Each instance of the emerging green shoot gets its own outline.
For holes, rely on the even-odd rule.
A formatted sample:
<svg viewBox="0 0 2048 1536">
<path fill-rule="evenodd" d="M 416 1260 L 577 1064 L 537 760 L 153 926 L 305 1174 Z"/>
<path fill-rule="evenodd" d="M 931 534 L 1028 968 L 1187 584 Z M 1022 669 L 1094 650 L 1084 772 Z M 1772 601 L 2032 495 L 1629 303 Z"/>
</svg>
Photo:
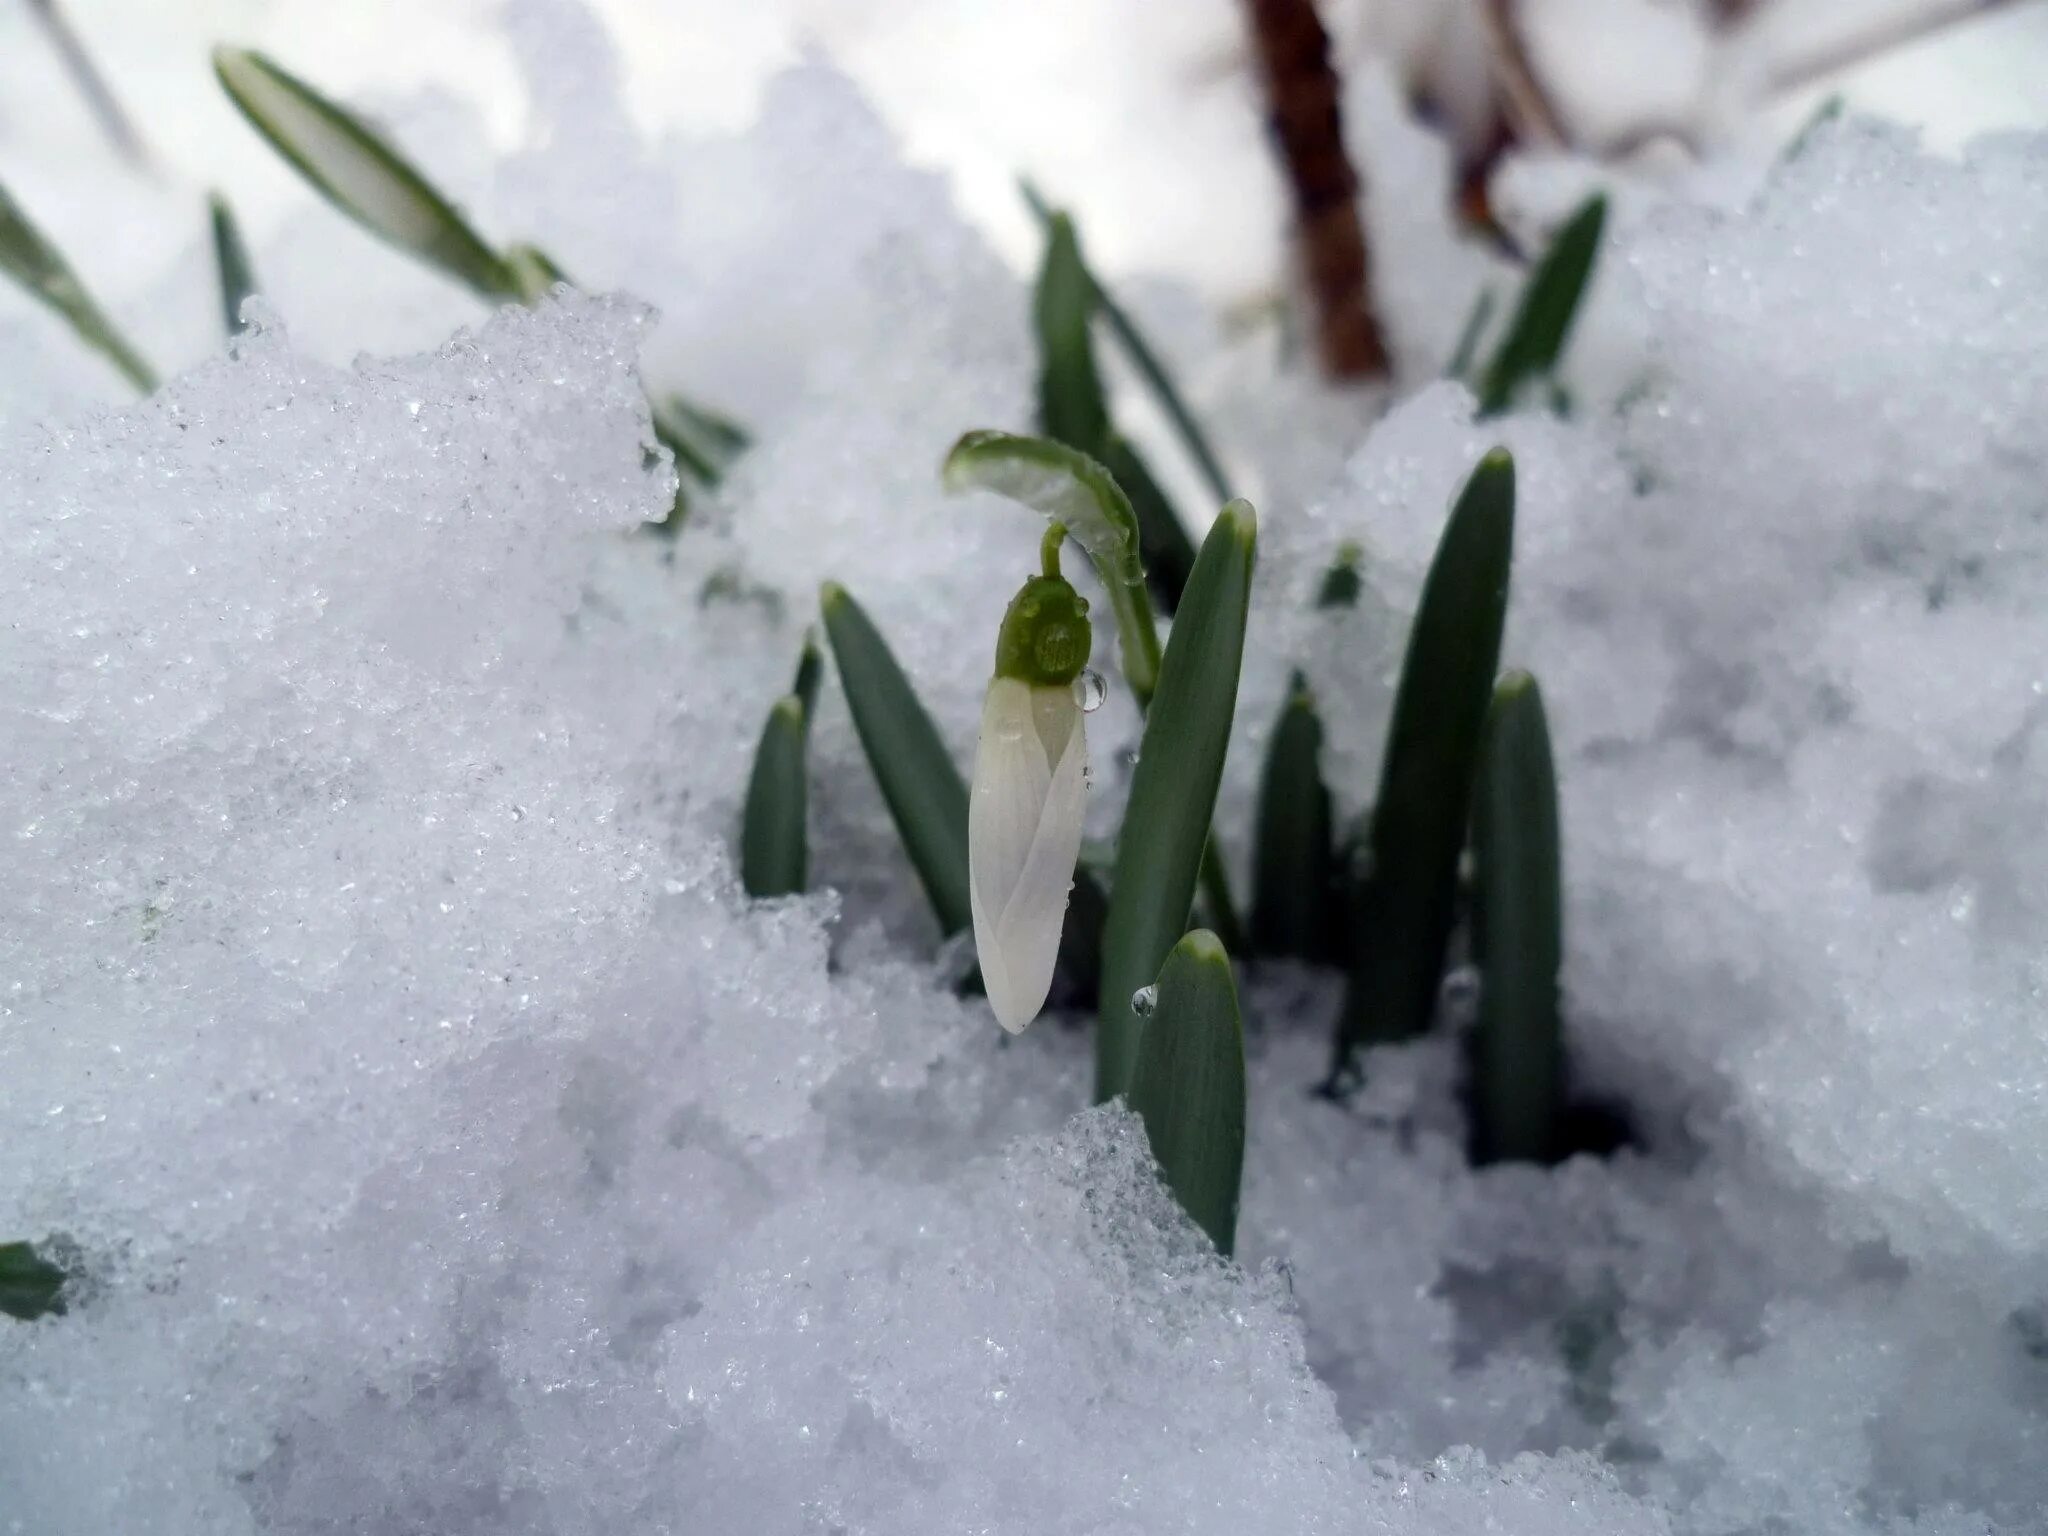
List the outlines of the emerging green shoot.
<svg viewBox="0 0 2048 1536">
<path fill-rule="evenodd" d="M 1361 571 L 1363 560 L 1363 547 L 1355 541 L 1345 541 L 1339 548 L 1333 563 L 1326 571 L 1319 589 L 1316 605 L 1321 610 L 1355 607 L 1363 589 L 1363 577 Z"/>
<path fill-rule="evenodd" d="M 1187 929 L 1235 707 L 1256 548 L 1257 518 L 1249 503 L 1236 500 L 1223 509 L 1204 542 L 1161 665 L 1157 691 L 1152 697 L 1121 833 L 1105 934 L 1097 1048 L 1096 1099 L 1105 1101 L 1126 1089 L 1135 1063 L 1142 1020 L 1133 1007 L 1133 996 L 1155 978 L 1170 949 Z"/>
<path fill-rule="evenodd" d="M 47 1315 L 62 1315 L 66 1309 L 62 1294 L 67 1277 L 63 1270 L 39 1255 L 30 1242 L 17 1241 L 0 1244 L 0 1313 L 22 1321 L 31 1321 Z"/>
<path fill-rule="evenodd" d="M 1550 378 L 1563 355 L 1595 264 L 1608 205 L 1603 194 L 1590 196 L 1557 233 L 1531 273 L 1510 323 L 1477 389 L 1481 416 L 1497 415 L 1511 407 L 1525 384 Z"/>
<path fill-rule="evenodd" d="M 905 848 L 923 886 L 943 934 L 961 931 L 971 924 L 968 843 L 968 787 L 905 674 L 863 610 L 841 585 L 827 582 L 820 597 L 825 629 L 856 730 Z"/>
<path fill-rule="evenodd" d="M 1355 930 L 1349 937 L 1351 979 L 1335 1054 L 1333 1081 L 1341 1081 L 1362 1045 L 1410 1038 L 1426 1029 L 1433 1013 L 1455 911 L 1458 865 L 1465 841 L 1482 729 L 1495 678 L 1508 598 L 1515 501 L 1514 463 L 1504 448 L 1483 457 L 1452 510 L 1429 571 L 1406 650 L 1366 846 Z"/>
<path fill-rule="evenodd" d="M 257 291 L 252 265 L 236 219 L 224 195 L 217 191 L 209 194 L 210 224 L 220 289 L 223 322 L 226 335 L 231 339 L 241 334 L 246 327 L 242 315 L 242 304 Z"/>
<path fill-rule="evenodd" d="M 1241 1018 L 1228 954 L 1214 933 L 1199 929 L 1177 941 L 1152 987 L 1127 1103 L 1140 1116 L 1164 1180 L 1190 1216 L 1226 1256 L 1233 1251 L 1240 1192 L 1246 1125 L 1246 1076 Z"/>
<path fill-rule="evenodd" d="M 1473 1161 L 1484 1164 L 1504 1160 L 1549 1161 L 1563 1148 L 1564 1066 L 1558 987 L 1562 956 L 1561 856 L 1556 782 L 1544 706 L 1535 680 L 1526 673 L 1512 672 L 1500 680 L 1490 708 L 1473 811 L 1473 848 L 1476 868 L 1475 949 L 1481 972 L 1479 1012 L 1469 1056 Z"/>
<path fill-rule="evenodd" d="M 806 889 L 808 872 L 806 747 L 809 723 L 822 664 L 815 637 L 807 634 L 792 690 L 772 707 L 756 752 L 744 808 L 741 841 L 742 884 L 749 895 L 760 899 L 799 893 Z"/>
<path fill-rule="evenodd" d="M 0 271 L 64 320 L 83 344 L 102 355 L 136 388 L 146 393 L 154 390 L 157 382 L 153 369 L 115 327 L 85 289 L 65 259 L 32 222 L 4 187 L 0 187 Z"/>
<path fill-rule="evenodd" d="M 1256 824 L 1253 941 L 1258 953 L 1321 961 L 1329 954 L 1333 929 L 1334 869 L 1331 796 L 1321 771 L 1323 728 L 1304 678 L 1298 672 L 1271 738 L 1260 789 Z"/>
</svg>

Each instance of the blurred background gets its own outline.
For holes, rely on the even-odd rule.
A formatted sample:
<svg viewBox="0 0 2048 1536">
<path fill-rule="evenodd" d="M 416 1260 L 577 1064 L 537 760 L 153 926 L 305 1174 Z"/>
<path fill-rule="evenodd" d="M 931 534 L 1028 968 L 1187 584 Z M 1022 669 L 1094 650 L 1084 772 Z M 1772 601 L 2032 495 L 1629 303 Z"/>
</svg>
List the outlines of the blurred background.
<svg viewBox="0 0 2048 1536">
<path fill-rule="evenodd" d="M 125 0 L 0 0 L 0 180 L 147 342 L 170 251 L 200 248 L 203 189 L 224 186 L 259 250 L 313 197 L 231 111 L 207 63 L 216 41 L 253 45 L 382 121 L 461 199 L 509 152 L 555 134 L 625 135 L 655 146 L 744 128 L 776 72 L 818 53 L 857 81 L 913 162 L 944 172 L 961 207 L 1020 269 L 1036 258 L 1037 236 L 1014 188 L 1024 172 L 1082 217 L 1094 263 L 1107 274 L 1171 276 L 1220 308 L 1258 306 L 1284 282 L 1288 196 L 1263 129 L 1264 103 L 1246 32 L 1250 0 L 743 0 Z M 1339 71 L 1387 70 L 1398 90 L 1451 140 L 1468 183 L 1480 188 L 1501 160 L 1587 155 L 1624 177 L 1714 196 L 1712 168 L 1764 164 L 1829 98 L 1919 126 L 1934 145 L 1956 147 L 1978 132 L 2048 120 L 2048 2 L 2018 0 L 1320 0 Z M 0 324 L 28 324 L 29 300 L 0 290 Z M 607 216 L 631 218 L 630 189 L 614 189 Z M 401 327 L 364 345 L 425 344 Z M 351 239 L 350 260 L 395 260 Z"/>
</svg>

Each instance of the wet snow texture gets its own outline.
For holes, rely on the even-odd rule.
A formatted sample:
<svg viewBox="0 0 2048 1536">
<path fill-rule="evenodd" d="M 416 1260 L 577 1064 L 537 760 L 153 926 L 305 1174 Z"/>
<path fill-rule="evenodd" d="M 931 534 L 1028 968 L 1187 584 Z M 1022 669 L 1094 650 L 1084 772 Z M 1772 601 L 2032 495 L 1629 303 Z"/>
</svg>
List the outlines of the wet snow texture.
<svg viewBox="0 0 2048 1536">
<path fill-rule="evenodd" d="M 1875 129 L 1836 130 L 1734 215 L 1677 207 L 1631 214 L 1610 253 L 1598 344 L 1635 370 L 1579 415 L 1476 427 L 1457 387 L 1427 387 L 1381 422 L 1172 324 L 1268 530 L 1227 806 L 1238 827 L 1287 668 L 1307 664 L 1331 722 L 1330 774 L 1348 808 L 1368 795 L 1401 624 L 1450 494 L 1496 437 L 1516 448 L 1524 491 L 1510 655 L 1543 676 L 1559 738 L 1570 885 L 1569 1010 L 1586 1086 L 1630 1106 L 1642 1150 L 1554 1170 L 1466 1168 L 1448 1041 L 1379 1052 L 1356 1104 L 1315 1099 L 1334 992 L 1298 971 L 1251 976 L 1254 1100 L 1240 1267 L 1216 1261 L 1152 1182 L 1134 1121 L 1086 1101 L 1086 1035 L 1051 1019 L 1014 1044 L 938 978 L 933 934 L 830 684 L 814 741 L 815 898 L 748 907 L 728 852 L 748 752 L 828 576 L 869 606 L 965 761 L 1000 604 L 1035 556 L 1036 529 L 997 503 L 942 498 L 934 465 L 960 429 L 1029 422 L 1025 296 L 833 76 L 814 65 L 783 82 L 748 142 L 614 151 L 602 187 L 664 199 L 722 185 L 730 220 L 579 264 L 671 306 L 658 334 L 631 303 L 570 300 L 494 319 L 428 355 L 336 369 L 270 328 L 131 411 L 3 428 L 0 688 L 2 1236 L 61 1234 L 90 1277 L 70 1317 L 0 1328 L 0 1528 L 27 1533 L 464 1532 L 1831 1532 L 2035 1530 L 2048 1495 L 2048 1033 L 2040 1028 L 2048 357 L 2048 147 L 2011 142 L 1944 164 Z M 727 383 L 765 440 L 673 548 L 630 532 L 666 505 L 635 369 Z M 1390 284 L 1462 314 L 1472 271 L 1416 232 L 1384 242 Z M 1367 542 L 1370 598 L 1349 616 L 1305 611 L 1320 569 L 1344 537 Z M 1121 700 L 1095 716 L 1098 825 L 1112 828 L 1135 724 Z M 303 275 L 350 236 L 311 210 L 261 269 Z M 535 150 L 503 197 L 569 184 L 564 161 Z"/>
</svg>

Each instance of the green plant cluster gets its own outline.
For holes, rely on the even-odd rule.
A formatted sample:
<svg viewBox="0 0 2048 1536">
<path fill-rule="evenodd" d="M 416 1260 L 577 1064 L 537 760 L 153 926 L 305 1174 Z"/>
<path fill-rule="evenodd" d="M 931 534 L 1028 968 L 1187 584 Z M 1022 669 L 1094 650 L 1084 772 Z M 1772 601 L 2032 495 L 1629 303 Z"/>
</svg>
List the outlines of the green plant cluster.
<svg viewBox="0 0 2048 1536">
<path fill-rule="evenodd" d="M 1558 1005 L 1561 910 L 1555 778 L 1539 690 L 1523 673 L 1496 680 L 1509 582 L 1515 501 L 1513 463 L 1500 449 L 1482 459 L 1450 513 L 1410 636 L 1377 797 L 1362 827 L 1335 827 L 1317 703 L 1298 676 L 1270 739 L 1255 828 L 1255 899 L 1250 925 L 1241 923 L 1211 834 L 1249 618 L 1258 525 L 1152 346 L 1085 263 L 1074 223 L 1024 186 L 1047 237 L 1032 307 L 1040 353 L 1038 436 L 972 431 L 955 443 L 941 471 L 950 489 L 987 491 L 1040 513 L 1087 552 L 1108 595 L 1124 677 L 1145 717 L 1144 736 L 1113 861 L 1077 869 L 1060 959 L 1075 994 L 1096 998 L 1096 1099 L 1125 1098 L 1142 1119 L 1165 1180 L 1223 1253 L 1233 1245 L 1246 1122 L 1243 1027 L 1231 960 L 1299 959 L 1345 969 L 1350 980 L 1327 1089 L 1341 1095 L 1356 1079 L 1361 1048 L 1430 1028 L 1462 904 L 1481 983 L 1470 1070 L 1474 1157 L 1550 1159 L 1566 1150 L 1565 1068 Z M 567 278 L 536 245 L 490 243 L 370 124 L 259 53 L 222 48 L 213 60 L 220 83 L 248 121 L 305 179 L 352 220 L 493 302 L 535 303 Z M 820 621 L 864 752 L 943 935 L 968 929 L 968 787 L 910 681 L 853 595 L 831 581 L 820 592 Z M 1483 369 L 1473 364 L 1494 303 L 1482 293 L 1452 365 L 1492 415 L 1540 384 L 1564 407 L 1553 380 L 1598 250 L 1605 205 L 1597 196 L 1580 209 L 1533 268 L 1513 316 Z M 809 883 L 806 754 L 823 657 L 809 634 L 790 689 L 769 710 L 747 788 L 739 841 L 742 884 L 757 899 L 800 894 Z M 141 390 L 156 376 L 28 216 L 0 188 L 0 272 L 15 279 Z M 1094 351 L 1097 319 L 1156 401 L 1221 510 L 1198 546 L 1136 447 L 1117 429 Z M 649 395 L 652 428 L 680 471 L 669 532 L 682 524 L 690 490 L 713 488 L 750 441 L 743 427 L 672 392 Z M 20 1319 L 62 1313 L 68 1272 L 27 1242 L 0 1244 L 0 1310 Z M 218 192 L 208 199 L 223 324 L 232 338 L 257 281 L 230 205 Z M 1317 601 L 1336 608 L 1357 600 L 1362 551 L 1339 550 Z"/>
</svg>

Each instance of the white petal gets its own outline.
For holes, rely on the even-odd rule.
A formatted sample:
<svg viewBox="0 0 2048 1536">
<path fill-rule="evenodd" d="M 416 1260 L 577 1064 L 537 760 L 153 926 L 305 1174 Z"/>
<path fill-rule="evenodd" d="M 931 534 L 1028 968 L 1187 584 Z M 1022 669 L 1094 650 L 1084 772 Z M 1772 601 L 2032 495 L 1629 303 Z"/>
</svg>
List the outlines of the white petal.
<svg viewBox="0 0 2048 1536">
<path fill-rule="evenodd" d="M 1050 764 L 1033 722 L 1032 690 L 1019 680 L 1000 678 L 992 682 L 985 700 L 970 796 L 970 887 L 991 922 L 1000 917 L 1021 873 L 1034 836 L 1051 778 Z"/>
<path fill-rule="evenodd" d="M 1046 735 L 1063 743 L 1060 759 L 1041 782 L 1024 767 L 1024 758 L 1007 750 L 1013 700 L 1005 700 L 995 743 L 1004 751 L 979 757 L 970 816 L 971 899 L 984 984 L 1000 1024 L 1016 1033 L 1034 1020 L 1050 987 L 1064 915 L 1080 843 L 1085 803 L 1085 737 L 1078 710 L 1064 689 L 1026 690 L 1031 726 L 1025 733 L 1035 745 Z M 1028 812 L 1032 823 L 1021 857 L 1016 845 L 1017 822 Z M 988 754 L 995 689 L 991 688 L 991 708 L 985 708 L 983 754 Z M 1006 789 L 1018 795 L 1016 803 L 1000 807 L 995 801 Z M 1043 763 L 1042 748 L 1031 754 Z"/>
</svg>

